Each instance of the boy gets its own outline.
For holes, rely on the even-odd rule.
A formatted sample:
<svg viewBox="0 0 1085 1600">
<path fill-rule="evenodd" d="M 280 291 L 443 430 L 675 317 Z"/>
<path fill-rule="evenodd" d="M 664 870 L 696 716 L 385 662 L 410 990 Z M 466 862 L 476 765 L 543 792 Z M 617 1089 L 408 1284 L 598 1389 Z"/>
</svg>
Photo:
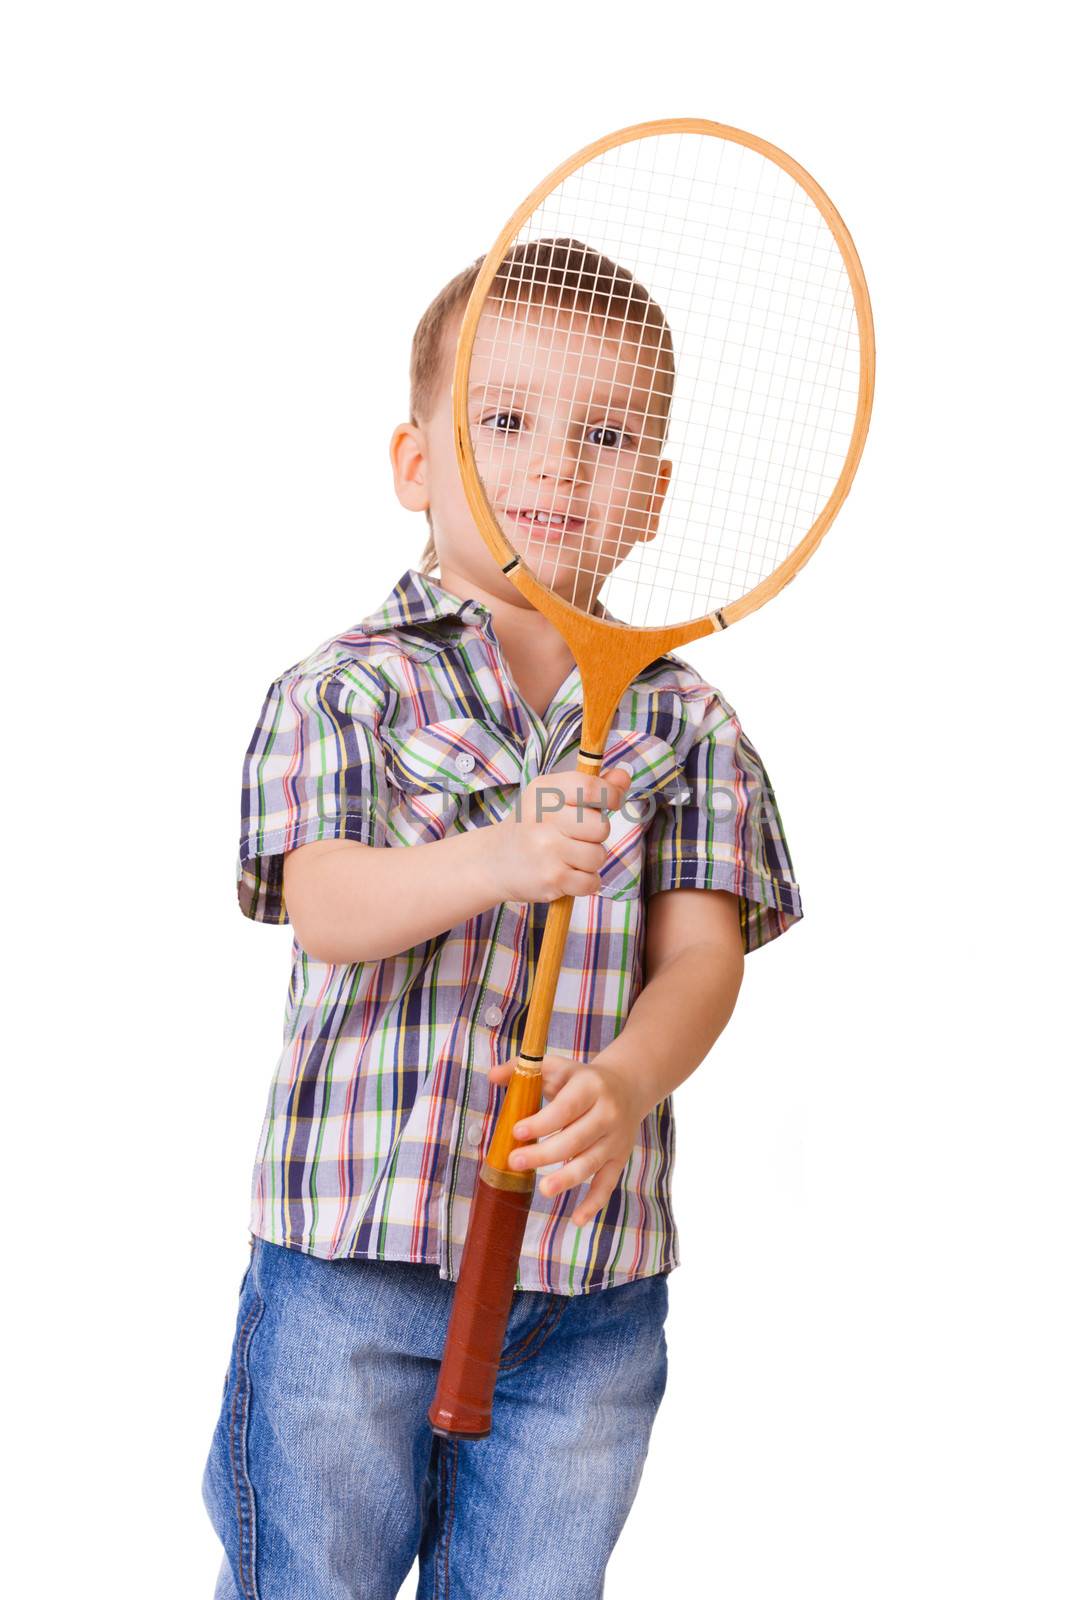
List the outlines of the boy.
<svg viewBox="0 0 1085 1600">
<path fill-rule="evenodd" d="M 562 639 L 504 578 L 472 523 L 454 458 L 449 387 L 457 329 L 480 262 L 443 289 L 417 328 L 412 352 L 411 421 L 396 428 L 390 450 L 399 501 L 428 515 L 431 542 L 378 609 L 272 683 L 247 754 L 238 889 L 242 910 L 256 921 L 291 922 L 295 933 L 283 1052 L 271 1089 L 253 1177 L 250 1255 L 203 1496 L 226 1551 L 215 1600 L 394 1600 L 417 1554 L 420 1595 L 477 1600 L 595 1600 L 636 1490 L 666 1375 L 666 1275 L 679 1262 L 669 1193 L 674 1147 L 671 1094 L 705 1056 L 734 1009 L 745 955 L 802 916 L 787 846 L 764 770 L 724 699 L 677 656 L 660 656 L 621 699 L 599 777 L 575 773 L 581 699 L 579 674 Z M 576 895 L 543 1069 L 544 1108 L 522 1128 L 521 1164 L 538 1172 L 488 1438 L 464 1442 L 434 1438 L 427 1423 L 476 1178 L 520 1036 L 549 900 Z M 572 444 L 592 404 L 581 383 L 556 386 L 541 362 L 534 403 L 547 411 L 547 441 L 521 468 L 590 523 L 594 465 Z M 553 287 L 616 268 L 570 241 L 530 247 L 528 266 L 557 337 L 623 339 L 589 289 L 572 298 Z M 509 537 L 531 565 L 536 533 L 512 514 Z M 668 340 L 664 316 L 637 286 L 653 338 Z"/>
</svg>

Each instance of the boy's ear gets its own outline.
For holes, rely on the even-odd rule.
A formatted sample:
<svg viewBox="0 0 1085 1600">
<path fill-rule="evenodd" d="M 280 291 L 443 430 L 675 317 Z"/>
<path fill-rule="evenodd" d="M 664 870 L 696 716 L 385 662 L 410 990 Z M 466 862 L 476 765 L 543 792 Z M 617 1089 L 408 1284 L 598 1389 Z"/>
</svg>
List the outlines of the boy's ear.
<svg viewBox="0 0 1085 1600">
<path fill-rule="evenodd" d="M 421 430 L 411 423 L 401 423 L 394 431 L 390 444 L 390 457 L 393 469 L 395 493 L 401 504 L 408 510 L 425 511 L 429 508 L 425 446 Z"/>
<path fill-rule="evenodd" d="M 647 530 L 641 542 L 649 542 L 655 537 L 658 530 L 658 521 L 673 471 L 673 465 L 670 460 L 661 459 L 658 465 L 657 478 L 649 513 Z"/>
</svg>

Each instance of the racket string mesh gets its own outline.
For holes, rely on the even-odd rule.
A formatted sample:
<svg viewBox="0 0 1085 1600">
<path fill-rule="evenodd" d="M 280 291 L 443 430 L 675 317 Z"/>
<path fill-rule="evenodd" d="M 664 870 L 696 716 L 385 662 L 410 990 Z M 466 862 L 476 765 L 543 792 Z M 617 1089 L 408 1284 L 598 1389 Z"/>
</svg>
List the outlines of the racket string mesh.
<svg viewBox="0 0 1085 1600">
<path fill-rule="evenodd" d="M 634 139 L 596 156 L 567 176 L 535 209 L 508 248 L 490 287 L 472 347 L 466 406 L 476 468 L 497 524 L 538 580 L 586 611 L 599 599 L 614 616 L 635 627 L 680 623 L 735 603 L 771 575 L 807 535 L 839 482 L 856 424 L 860 377 L 860 332 L 852 284 L 834 232 L 805 188 L 774 160 L 731 138 L 678 132 Z"/>
</svg>

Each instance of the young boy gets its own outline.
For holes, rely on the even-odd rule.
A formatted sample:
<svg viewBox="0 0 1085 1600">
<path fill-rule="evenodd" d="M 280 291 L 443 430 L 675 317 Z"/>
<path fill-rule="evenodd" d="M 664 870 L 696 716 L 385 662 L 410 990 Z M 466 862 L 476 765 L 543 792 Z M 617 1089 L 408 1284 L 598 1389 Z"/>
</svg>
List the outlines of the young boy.
<svg viewBox="0 0 1085 1600">
<path fill-rule="evenodd" d="M 732 1013 L 744 957 L 802 916 L 798 891 L 773 795 L 759 759 L 722 696 L 674 654 L 658 658 L 621 699 L 598 778 L 575 773 L 582 685 L 564 640 L 503 576 L 470 519 L 454 455 L 450 403 L 451 356 L 478 262 L 444 288 L 415 330 L 410 421 L 396 428 L 390 448 L 398 499 L 430 521 L 428 548 L 378 609 L 273 681 L 246 756 L 238 892 L 246 916 L 295 930 L 283 1049 L 261 1132 L 253 1178 L 250 1253 L 203 1497 L 225 1549 L 215 1600 L 394 1600 L 417 1555 L 420 1596 L 462 1600 L 594 1600 L 635 1494 L 666 1375 L 667 1274 L 679 1261 L 670 1192 L 675 1145 L 671 1093 L 702 1061 Z M 543 1069 L 544 1107 L 522 1130 L 521 1164 L 538 1172 L 488 1438 L 463 1442 L 435 1438 L 427 1422 L 478 1170 L 518 1046 L 549 901 L 576 895 Z M 542 362 L 535 391 L 552 441 L 523 467 L 535 484 L 590 512 L 596 465 L 570 447 L 592 403 L 582 384 L 556 385 Z M 541 249 L 533 264 L 559 337 L 624 339 L 588 291 L 572 306 L 548 292 L 556 266 L 568 284 L 570 260 Z M 510 520 L 510 539 L 531 564 L 531 525 Z M 577 246 L 589 277 L 602 259 Z M 645 295 L 659 338 L 667 324 Z"/>
</svg>

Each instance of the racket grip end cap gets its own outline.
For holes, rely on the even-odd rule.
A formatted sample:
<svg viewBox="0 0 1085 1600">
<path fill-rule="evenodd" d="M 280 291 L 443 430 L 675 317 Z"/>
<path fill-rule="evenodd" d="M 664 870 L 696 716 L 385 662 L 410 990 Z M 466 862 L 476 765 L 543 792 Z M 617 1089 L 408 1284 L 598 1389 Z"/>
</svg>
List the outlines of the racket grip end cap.
<svg viewBox="0 0 1085 1600">
<path fill-rule="evenodd" d="M 428 1412 L 428 1418 L 433 1435 L 447 1440 L 476 1439 L 487 1437 L 491 1433 L 492 1420 L 489 1414 L 479 1414 L 477 1418 L 466 1418 L 461 1414 L 455 1414 L 440 1407 L 435 1403 Z"/>
</svg>

